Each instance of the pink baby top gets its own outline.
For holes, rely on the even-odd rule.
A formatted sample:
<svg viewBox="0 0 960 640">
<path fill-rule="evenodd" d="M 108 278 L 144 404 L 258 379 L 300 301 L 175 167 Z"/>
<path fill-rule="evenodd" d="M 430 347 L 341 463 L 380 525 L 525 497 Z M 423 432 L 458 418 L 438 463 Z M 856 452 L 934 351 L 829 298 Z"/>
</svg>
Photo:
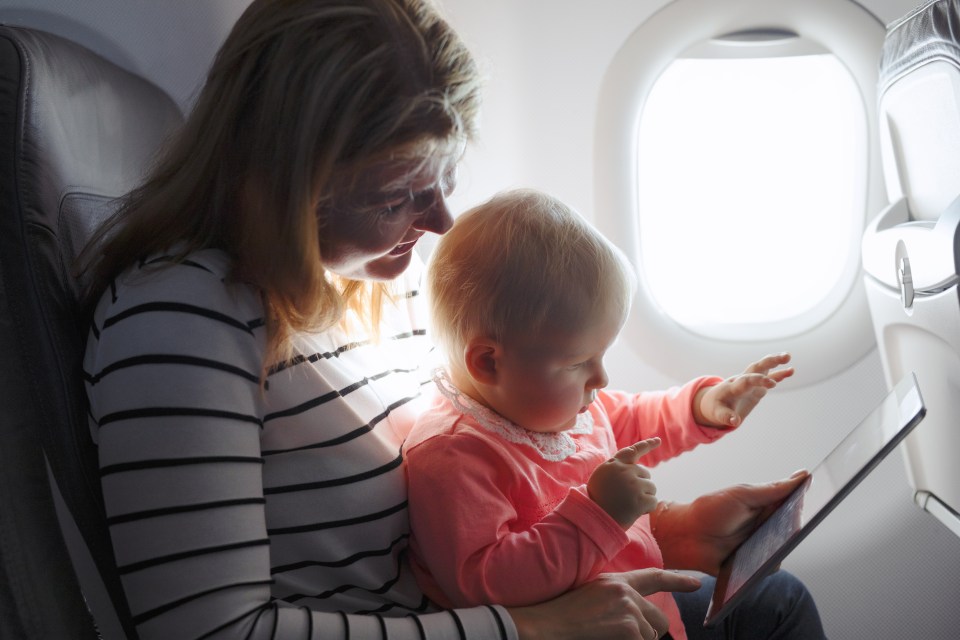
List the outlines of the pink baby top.
<svg viewBox="0 0 960 640">
<path fill-rule="evenodd" d="M 730 431 L 700 426 L 693 419 L 692 401 L 699 388 L 719 383 L 720 378 L 704 377 L 665 391 L 632 394 L 603 390 L 571 430 L 551 435 L 524 430 L 463 394 L 440 371 L 435 378 L 438 390 L 429 410 L 419 417 L 403 448 L 408 479 L 412 538 L 410 547 L 414 572 L 425 594 L 443 607 L 494 604 L 517 607 L 551 599 L 606 572 L 663 566 L 663 560 L 646 514 L 625 531 L 588 496 L 586 484 L 594 468 L 621 448 L 650 437 L 660 437 L 663 444 L 640 460 L 647 467 L 718 438 Z M 677 605 L 669 592 L 647 597 L 669 616 L 671 635 L 678 640 L 686 638 Z"/>
</svg>

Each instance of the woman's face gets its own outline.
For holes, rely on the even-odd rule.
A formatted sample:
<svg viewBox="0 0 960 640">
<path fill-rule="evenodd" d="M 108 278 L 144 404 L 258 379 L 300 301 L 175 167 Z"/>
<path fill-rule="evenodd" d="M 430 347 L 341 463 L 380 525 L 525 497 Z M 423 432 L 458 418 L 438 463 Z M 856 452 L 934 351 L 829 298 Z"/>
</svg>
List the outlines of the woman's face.
<svg viewBox="0 0 960 640">
<path fill-rule="evenodd" d="M 410 263 L 415 244 L 426 231 L 442 235 L 452 226 L 453 219 L 445 201 L 456 185 L 456 158 L 442 161 L 417 159 L 372 170 L 359 178 L 359 188 L 340 205 L 320 210 L 320 248 L 323 265 L 330 272 L 350 279 L 383 281 L 397 278 Z"/>
</svg>

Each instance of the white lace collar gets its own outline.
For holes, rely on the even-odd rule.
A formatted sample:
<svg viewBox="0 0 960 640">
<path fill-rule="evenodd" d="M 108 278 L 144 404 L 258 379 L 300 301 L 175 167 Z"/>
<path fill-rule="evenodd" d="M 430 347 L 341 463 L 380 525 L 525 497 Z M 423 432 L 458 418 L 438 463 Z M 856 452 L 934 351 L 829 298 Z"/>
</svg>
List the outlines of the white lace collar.
<svg viewBox="0 0 960 640">
<path fill-rule="evenodd" d="M 513 443 L 531 447 L 545 460 L 555 462 L 562 461 L 576 452 L 576 445 L 572 435 L 592 434 L 594 425 L 593 415 L 588 411 L 578 414 L 575 425 L 571 429 L 555 433 L 540 433 L 527 430 L 519 426 L 461 392 L 452 382 L 443 369 L 438 369 L 434 372 L 433 379 L 441 394 L 449 400 L 457 410 L 473 418 L 483 428 Z"/>
</svg>

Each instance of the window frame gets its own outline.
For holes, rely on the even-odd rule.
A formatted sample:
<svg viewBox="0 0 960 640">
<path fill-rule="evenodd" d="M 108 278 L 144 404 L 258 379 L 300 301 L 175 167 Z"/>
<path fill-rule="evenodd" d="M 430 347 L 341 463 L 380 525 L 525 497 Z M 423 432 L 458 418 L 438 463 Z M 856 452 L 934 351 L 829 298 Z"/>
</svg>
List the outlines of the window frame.
<svg viewBox="0 0 960 640">
<path fill-rule="evenodd" d="M 801 4 L 790 0 L 738 0 L 736 6 L 711 0 L 673 0 L 638 26 L 617 52 L 603 77 L 596 115 L 594 161 L 595 224 L 625 253 L 638 272 L 638 289 L 630 316 L 624 328 L 623 338 L 648 364 L 679 382 L 707 371 L 731 374 L 766 353 L 791 351 L 798 373 L 791 386 L 811 384 L 842 372 L 876 346 L 859 263 L 846 291 L 835 292 L 836 307 L 811 326 L 780 337 L 761 337 L 754 339 L 706 337 L 685 328 L 656 306 L 640 268 L 640 235 L 638 211 L 637 140 L 644 102 L 663 70 L 693 47 L 730 33 L 757 30 L 788 30 L 832 53 L 850 71 L 862 98 L 867 128 L 866 156 L 863 163 L 864 207 L 858 222 L 861 229 L 887 204 L 879 153 L 876 101 L 877 85 L 877 62 L 886 30 L 876 17 L 854 1 L 808 0 Z"/>
</svg>

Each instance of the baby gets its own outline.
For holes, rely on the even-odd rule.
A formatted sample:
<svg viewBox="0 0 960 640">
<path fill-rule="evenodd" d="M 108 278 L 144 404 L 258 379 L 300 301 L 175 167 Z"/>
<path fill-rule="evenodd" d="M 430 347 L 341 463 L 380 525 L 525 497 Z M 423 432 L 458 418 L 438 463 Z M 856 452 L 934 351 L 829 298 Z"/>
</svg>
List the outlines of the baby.
<svg viewBox="0 0 960 640">
<path fill-rule="evenodd" d="M 739 425 L 768 390 L 793 373 L 787 354 L 767 356 L 732 378 L 702 377 L 668 391 L 633 394 L 609 390 L 603 359 L 626 321 L 635 279 L 623 256 L 577 213 L 552 197 L 527 189 L 504 193 L 460 216 L 435 248 L 428 274 L 433 336 L 446 358 L 446 367 L 434 375 L 438 392 L 429 410 L 419 418 L 404 447 L 410 495 L 411 555 L 417 579 L 431 600 L 446 607 L 493 603 L 518 607 L 550 599 L 605 572 L 664 566 L 655 531 L 657 514 L 668 505 L 659 501 L 647 467 L 718 438 Z M 673 638 L 685 638 L 677 604 L 668 592 L 648 597 L 668 615 Z"/>
</svg>

